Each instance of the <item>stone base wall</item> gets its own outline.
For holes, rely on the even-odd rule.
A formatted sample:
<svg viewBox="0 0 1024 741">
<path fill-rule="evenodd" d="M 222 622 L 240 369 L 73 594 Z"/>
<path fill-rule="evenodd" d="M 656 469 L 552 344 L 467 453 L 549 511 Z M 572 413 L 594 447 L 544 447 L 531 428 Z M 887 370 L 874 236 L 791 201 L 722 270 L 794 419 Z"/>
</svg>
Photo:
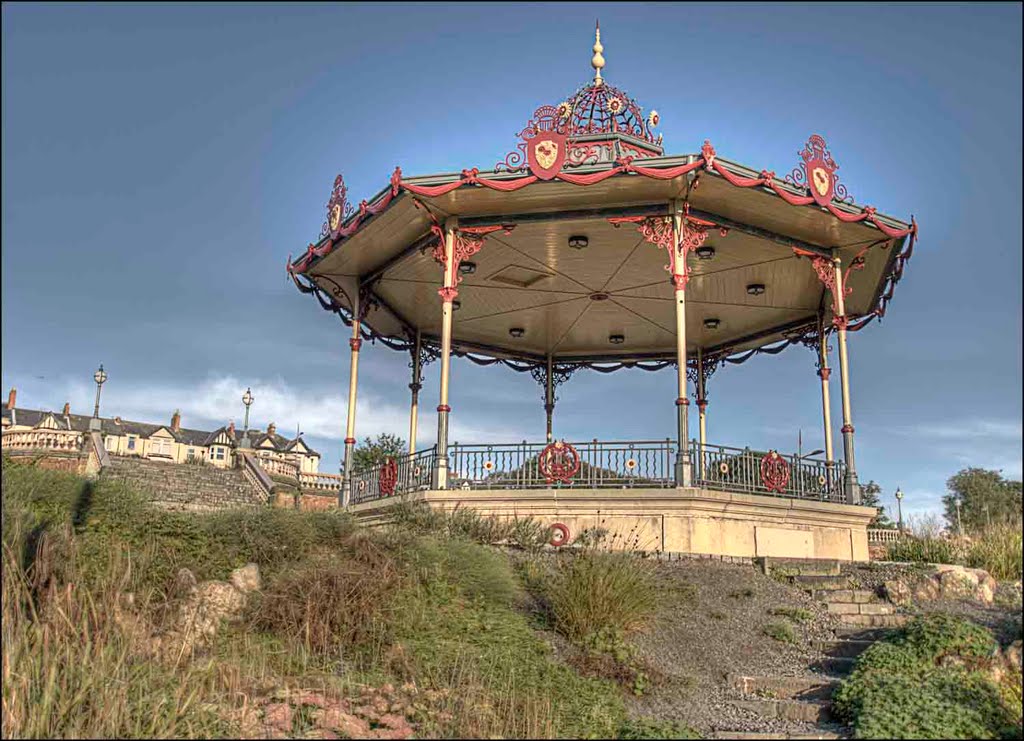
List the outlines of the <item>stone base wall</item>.
<svg viewBox="0 0 1024 741">
<path fill-rule="evenodd" d="M 32 450 L 5 450 L 4 453 L 10 455 L 12 459 L 22 463 L 30 463 L 41 468 L 78 474 L 84 474 L 87 462 L 88 454 L 84 452 L 56 452 Z"/>
<path fill-rule="evenodd" d="M 149 497 L 154 504 L 162 508 L 183 511 L 206 512 L 243 507 L 265 506 L 267 502 L 262 494 L 245 477 L 240 470 L 219 468 L 207 465 L 176 464 L 171 462 L 158 462 L 140 458 L 113 456 L 109 467 L 104 468 L 101 475 L 105 479 L 121 481 Z"/>
<path fill-rule="evenodd" d="M 599 528 L 607 532 L 606 541 L 612 548 L 708 555 L 745 559 L 757 557 L 799 558 L 868 561 L 867 526 L 876 513 L 873 508 L 808 500 L 730 493 L 697 488 L 675 489 L 560 489 L 509 491 L 429 491 L 406 495 L 410 501 L 420 501 L 437 508 L 470 507 L 486 515 L 505 517 L 530 517 L 549 525 L 560 523 L 569 529 L 569 543 L 586 529 Z M 397 499 L 388 499 L 351 506 L 351 513 L 369 524 L 387 520 L 387 511 Z"/>
</svg>

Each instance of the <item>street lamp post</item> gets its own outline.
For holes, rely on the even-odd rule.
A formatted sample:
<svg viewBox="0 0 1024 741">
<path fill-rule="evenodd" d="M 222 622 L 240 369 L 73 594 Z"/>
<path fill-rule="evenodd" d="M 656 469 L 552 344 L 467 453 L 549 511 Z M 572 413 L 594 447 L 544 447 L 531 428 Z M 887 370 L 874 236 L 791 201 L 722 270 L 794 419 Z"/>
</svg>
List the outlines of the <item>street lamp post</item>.
<svg viewBox="0 0 1024 741">
<path fill-rule="evenodd" d="M 245 448 L 249 448 L 248 428 L 249 430 L 249 416 L 250 408 L 254 401 L 254 397 L 251 392 L 251 388 L 248 387 L 242 398 L 242 401 L 245 407 L 244 426 L 241 447 Z"/>
<path fill-rule="evenodd" d="M 904 529 L 904 524 L 902 514 L 902 504 L 903 494 L 902 489 L 898 487 L 895 493 L 895 497 L 897 501 L 898 511 L 898 529 L 901 533 Z"/>
<path fill-rule="evenodd" d="M 90 430 L 101 430 L 101 422 L 99 416 L 100 399 L 102 386 L 108 377 L 101 363 L 93 377 L 97 387 L 94 409 L 94 413 L 89 426 Z"/>
</svg>

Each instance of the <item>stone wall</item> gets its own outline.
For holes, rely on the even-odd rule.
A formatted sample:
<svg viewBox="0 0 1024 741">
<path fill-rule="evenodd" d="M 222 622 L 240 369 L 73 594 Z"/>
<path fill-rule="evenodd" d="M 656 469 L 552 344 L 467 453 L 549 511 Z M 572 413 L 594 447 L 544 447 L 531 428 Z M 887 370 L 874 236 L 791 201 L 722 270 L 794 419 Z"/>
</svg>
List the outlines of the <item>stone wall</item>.
<svg viewBox="0 0 1024 741">
<path fill-rule="evenodd" d="M 34 450 L 5 450 L 4 452 L 10 455 L 12 459 L 22 463 L 30 463 L 44 469 L 84 474 L 87 460 L 87 452 L 57 452 Z"/>
<path fill-rule="evenodd" d="M 205 512 L 244 507 L 266 506 L 267 502 L 261 492 L 248 481 L 240 470 L 219 468 L 207 465 L 178 464 L 131 457 L 111 456 L 109 467 L 104 468 L 101 475 L 105 479 L 121 481 L 138 490 L 155 504 L 163 508 L 182 511 Z"/>
</svg>

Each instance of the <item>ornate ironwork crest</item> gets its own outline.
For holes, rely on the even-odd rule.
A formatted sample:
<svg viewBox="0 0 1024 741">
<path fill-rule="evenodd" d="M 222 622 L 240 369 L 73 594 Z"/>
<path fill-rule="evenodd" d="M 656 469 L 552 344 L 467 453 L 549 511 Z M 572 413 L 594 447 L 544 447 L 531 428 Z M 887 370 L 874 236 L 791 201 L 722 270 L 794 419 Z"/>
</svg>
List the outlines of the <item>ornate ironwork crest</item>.
<svg viewBox="0 0 1024 741">
<path fill-rule="evenodd" d="M 820 206 L 826 206 L 835 198 L 843 202 L 853 203 L 853 198 L 849 195 L 845 186 L 841 183 L 836 175 L 838 168 L 827 147 L 824 138 L 815 134 L 810 137 L 803 150 L 798 153 L 803 161 L 802 165 L 794 169 L 784 180 L 798 186 L 807 188 L 811 195 Z"/>
<path fill-rule="evenodd" d="M 538 468 L 547 483 L 559 482 L 568 484 L 579 471 L 580 467 L 580 458 L 578 453 L 572 445 L 563 441 L 555 441 L 545 446 L 538 459 Z"/>
<path fill-rule="evenodd" d="M 762 482 L 767 490 L 783 493 L 790 480 L 790 468 L 785 459 L 774 450 L 770 450 L 760 461 L 760 471 Z"/>
<path fill-rule="evenodd" d="M 335 179 L 330 198 L 326 205 L 327 215 L 321 230 L 321 237 L 329 236 L 333 239 L 337 238 L 341 225 L 347 217 L 353 213 L 354 208 L 347 200 L 348 190 L 341 173 Z"/>
<path fill-rule="evenodd" d="M 381 468 L 379 478 L 379 491 L 381 496 L 390 496 L 394 494 L 397 483 L 397 464 L 394 458 L 388 456 Z"/>
</svg>

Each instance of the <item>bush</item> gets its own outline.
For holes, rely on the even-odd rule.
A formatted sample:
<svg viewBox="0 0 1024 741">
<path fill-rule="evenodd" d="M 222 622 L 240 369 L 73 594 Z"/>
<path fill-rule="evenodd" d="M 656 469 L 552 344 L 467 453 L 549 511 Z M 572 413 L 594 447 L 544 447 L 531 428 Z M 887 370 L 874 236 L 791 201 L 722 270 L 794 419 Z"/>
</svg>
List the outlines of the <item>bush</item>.
<svg viewBox="0 0 1024 741">
<path fill-rule="evenodd" d="M 473 510 L 457 507 L 452 510 L 435 509 L 425 504 L 414 504 L 403 502 L 394 506 L 391 511 L 393 524 L 404 530 L 418 533 L 462 538 L 477 543 L 487 545 L 507 544 L 530 550 L 538 549 L 547 539 L 547 529 L 539 522 L 531 518 L 485 516 Z"/>
<path fill-rule="evenodd" d="M 976 533 L 969 539 L 947 538 L 935 536 L 907 536 L 887 547 L 887 559 L 895 561 L 926 563 L 956 564 L 985 569 L 997 580 L 1020 580 L 1024 571 L 1024 536 L 1020 527 L 1006 524 L 992 526 Z"/>
<path fill-rule="evenodd" d="M 801 623 L 806 622 L 812 619 L 814 615 L 812 611 L 804 608 L 797 608 L 783 607 L 769 610 L 770 615 L 787 618 L 795 623 Z"/>
<path fill-rule="evenodd" d="M 767 636 L 783 643 L 795 644 L 797 640 L 793 625 L 785 621 L 777 621 L 765 625 L 762 632 Z"/>
<path fill-rule="evenodd" d="M 627 740 L 658 739 L 697 739 L 701 738 L 700 734 L 685 724 L 674 721 L 650 718 L 628 719 L 620 728 L 617 738 Z"/>
<path fill-rule="evenodd" d="M 1006 699 L 1000 689 L 984 672 L 996 645 L 990 632 L 966 620 L 941 613 L 914 619 L 895 636 L 875 644 L 862 654 L 849 678 L 843 682 L 833 697 L 833 708 L 840 717 L 853 723 L 857 738 L 999 738 L 1012 730 L 1021 715 Z"/>
<path fill-rule="evenodd" d="M 644 626 L 653 615 L 657 607 L 657 587 L 652 563 L 628 552 L 609 552 L 587 547 L 581 551 L 560 556 L 544 590 L 544 596 L 550 609 L 554 628 L 571 640 L 581 643 L 590 637 L 601 633 L 616 632 L 626 634 Z"/>
</svg>

